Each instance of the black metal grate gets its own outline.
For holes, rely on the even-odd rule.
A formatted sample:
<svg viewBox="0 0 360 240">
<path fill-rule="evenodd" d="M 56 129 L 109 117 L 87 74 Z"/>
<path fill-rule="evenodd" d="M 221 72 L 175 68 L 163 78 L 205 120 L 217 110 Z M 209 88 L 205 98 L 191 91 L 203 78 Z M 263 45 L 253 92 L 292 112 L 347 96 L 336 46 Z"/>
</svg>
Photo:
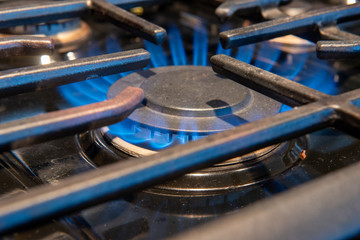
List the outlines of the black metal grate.
<svg viewBox="0 0 360 240">
<path fill-rule="evenodd" d="M 299 34 L 310 31 L 318 30 L 322 36 L 338 40 L 341 39 L 348 38 L 354 35 L 343 32 L 334 24 L 359 18 L 360 14 L 360 3 L 356 3 L 352 5 L 338 6 L 320 9 L 301 14 L 295 16 L 278 18 L 273 20 L 227 31 L 220 33 L 220 39 L 224 47 L 227 48 L 244 45 L 290 34 Z"/>
<path fill-rule="evenodd" d="M 356 137 L 360 136 L 360 120 L 359 97 L 360 90 L 356 90 L 336 96 L 330 96 L 224 55 L 217 55 L 210 60 L 215 71 L 286 104 L 297 108 L 271 117 L 254 122 L 183 145 L 171 148 L 152 156 L 135 159 L 129 162 L 123 162 L 104 167 L 98 170 L 71 177 L 53 186 L 42 186 L 32 189 L 28 192 L 0 200 L 0 232 L 4 233 L 22 225 L 41 219 L 47 219 L 67 213 L 133 191 L 196 169 L 211 165 L 233 156 L 248 153 L 258 149 L 328 127 L 334 127 Z M 223 32 L 220 36 L 226 47 L 246 44 L 292 33 L 298 33 L 319 28 L 337 21 L 360 16 L 360 4 L 353 5 L 321 10 L 294 17 L 283 18 L 239 29 Z M 21 11 L 34 23 L 66 17 L 77 16 L 88 9 L 86 1 L 50 2 L 47 9 L 40 14 L 40 8 L 14 8 L 0 13 L 3 17 L 0 26 L 5 27 L 19 24 L 23 21 Z M 94 10 L 102 12 L 113 20 L 139 35 L 158 43 L 164 38 L 164 33 L 160 28 L 128 15 L 104 1 L 93 1 L 91 5 Z M 41 76 L 43 70 L 49 75 L 60 68 L 64 69 L 79 66 L 85 61 L 84 69 L 88 69 L 94 59 L 89 58 L 67 63 L 58 63 L 39 68 L 35 67 L 24 69 L 32 76 Z M 149 59 L 148 52 L 138 50 L 141 57 L 137 56 L 132 60 L 134 52 L 123 54 L 126 60 L 120 60 L 119 65 L 129 64 L 134 68 L 144 67 Z M 3 142 L 4 149 L 10 149 L 15 141 L 25 138 L 34 141 L 32 134 L 24 136 L 16 127 L 21 123 L 15 121 L 0 126 L 1 131 L 7 132 L 10 125 L 15 130 L 8 135 L 19 134 L 20 138 Z M 126 108 L 126 113 L 141 100 L 141 94 L 137 94 L 130 107 Z M 320 41 L 319 53 L 329 52 Z M 106 62 L 109 56 L 104 55 L 95 61 Z M 78 76 L 86 78 L 88 73 L 79 70 Z M 111 65 L 103 68 L 105 74 L 110 74 Z M 40 119 L 25 119 L 25 125 Z M 57 119 L 65 113 L 59 111 L 53 119 Z M 79 124 L 88 127 L 92 119 Z M 108 120 L 92 127 L 109 124 Z M 29 133 L 37 132 L 32 124 Z M 43 133 L 47 138 L 52 132 Z M 83 118 L 88 118 L 87 114 L 80 114 Z M 58 12 L 66 8 L 65 14 Z M 89 108 L 85 108 L 84 113 L 88 113 Z M 66 70 L 63 77 L 68 77 Z M 48 78 L 39 80 L 47 82 Z M 144 30 L 139 29 L 144 25 Z M 345 53 L 350 48 L 345 48 Z M 123 117 L 124 111 L 119 116 Z M 76 112 L 80 109 L 72 109 Z"/>
<path fill-rule="evenodd" d="M 153 184 L 189 171 L 213 164 L 229 157 L 239 154 L 245 154 L 258 149 L 306 134 L 310 132 L 328 127 L 335 127 L 354 136 L 359 136 L 360 110 L 356 105 L 359 98 L 359 89 L 336 96 L 329 96 L 276 75 L 223 55 L 217 55 L 212 58 L 211 62 L 215 71 L 233 79 L 291 106 L 305 105 L 280 114 L 254 122 L 242 125 L 231 130 L 216 134 L 200 140 L 165 150 L 155 155 L 136 159 L 125 163 L 116 163 L 98 170 L 69 178 L 55 186 L 44 186 L 28 191 L 25 204 L 21 204 L 25 197 L 20 195 L 1 202 L 0 215 L 0 226 L 4 231 L 39 218 L 49 218 L 60 213 L 74 208 L 78 209 L 96 201 L 107 199 L 115 193 L 118 195 Z M 15 218 L 19 214 L 27 217 Z M 53 206 L 48 208 L 39 206 Z"/>
<path fill-rule="evenodd" d="M 279 4 L 285 4 L 291 1 L 289 0 L 228 0 L 223 3 L 217 8 L 215 13 L 220 19 L 224 21 L 225 20 L 231 16 L 236 13 L 241 14 L 245 13 L 254 9 L 260 9 L 261 12 L 264 17 L 268 17 L 272 18 L 282 16 L 284 16 L 284 14 L 280 12 L 277 8 Z M 270 10 L 272 13 L 272 15 L 269 15 L 265 12 Z M 274 9 L 277 9 L 277 10 L 274 11 Z"/>
<path fill-rule="evenodd" d="M 321 41 L 317 42 L 316 50 L 317 52 L 318 57 L 322 59 L 344 59 L 359 58 L 360 56 L 360 40 L 348 40 L 346 41 Z"/>
</svg>

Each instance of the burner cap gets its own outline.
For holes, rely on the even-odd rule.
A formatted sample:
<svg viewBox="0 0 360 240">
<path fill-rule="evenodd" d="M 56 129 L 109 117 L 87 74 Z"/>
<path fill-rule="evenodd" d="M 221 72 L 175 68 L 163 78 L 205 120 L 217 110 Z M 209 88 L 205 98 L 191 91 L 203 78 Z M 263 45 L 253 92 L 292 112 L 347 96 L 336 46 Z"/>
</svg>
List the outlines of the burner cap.
<svg viewBox="0 0 360 240">
<path fill-rule="evenodd" d="M 163 68 L 152 78 L 150 77 L 149 81 L 145 81 L 141 86 L 146 93 L 146 105 L 148 109 L 167 114 L 186 117 L 219 117 L 224 116 L 232 112 L 237 112 L 245 107 L 251 99 L 250 91 L 246 88 L 232 81 L 225 79 L 220 76 L 216 75 L 208 68 L 198 67 L 189 69 L 179 68 L 173 69 Z"/>
<path fill-rule="evenodd" d="M 143 88 L 145 93 L 145 102 L 129 116 L 129 120 L 139 124 L 140 126 L 162 132 L 183 133 L 202 135 L 226 130 L 249 121 L 253 121 L 267 116 L 276 114 L 279 110 L 281 105 L 277 102 L 267 97 L 253 91 L 231 80 L 214 73 L 210 67 L 194 66 L 169 66 L 136 72 L 121 79 L 110 87 L 108 94 L 108 98 L 112 98 L 128 86 L 134 86 Z"/>
</svg>

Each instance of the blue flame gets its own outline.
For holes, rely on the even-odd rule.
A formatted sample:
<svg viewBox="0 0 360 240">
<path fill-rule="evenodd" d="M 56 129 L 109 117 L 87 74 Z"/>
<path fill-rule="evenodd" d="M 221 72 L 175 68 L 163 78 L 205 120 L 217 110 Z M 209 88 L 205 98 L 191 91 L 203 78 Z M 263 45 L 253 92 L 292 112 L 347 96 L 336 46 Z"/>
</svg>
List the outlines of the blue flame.
<svg viewBox="0 0 360 240">
<path fill-rule="evenodd" d="M 265 43 L 263 44 L 261 44 L 258 50 L 257 58 L 254 63 L 255 66 L 265 70 L 267 71 L 271 71 L 273 67 L 277 62 L 282 51 L 277 48 L 273 48 L 268 45 L 270 44 Z"/>
<path fill-rule="evenodd" d="M 179 30 L 175 25 L 171 25 L 169 28 L 168 32 L 170 49 L 172 54 L 173 63 L 175 66 L 180 65 L 185 65 L 187 64 L 186 55 L 182 39 L 181 40 L 181 35 Z"/>
<path fill-rule="evenodd" d="M 306 65 L 305 67 L 305 63 L 310 54 L 296 54 L 290 55 L 292 59 L 291 60 L 291 67 L 285 68 L 280 65 L 274 68 L 273 72 L 277 74 L 293 80 L 301 84 L 319 91 L 330 95 L 337 94 L 337 85 L 334 79 L 335 74 L 329 69 L 326 69 L 326 66 L 317 62 L 312 61 L 312 64 Z M 282 105 L 281 112 L 287 111 L 292 109 L 290 106 Z"/>
<path fill-rule="evenodd" d="M 151 142 L 149 143 L 151 148 L 157 150 L 165 148 L 171 145 L 173 142 L 174 141 L 172 136 L 170 133 L 164 134 L 160 132 L 154 132 L 153 136 L 152 137 Z"/>
<path fill-rule="evenodd" d="M 65 85 L 58 88 L 60 93 L 74 106 L 79 106 L 93 103 L 106 100 L 106 94 L 110 86 L 116 81 L 120 78 L 126 75 L 128 73 L 121 73 L 103 77 L 87 80 L 81 82 Z M 121 51 L 121 48 L 118 41 L 116 36 L 110 34 L 106 39 L 106 48 L 105 53 L 111 53 Z M 104 54 L 104 50 L 101 49 L 97 42 L 93 42 L 95 43 L 91 43 L 86 54 L 80 51 L 75 55 L 83 57 L 90 56 L 94 56 Z"/>
<path fill-rule="evenodd" d="M 193 65 L 207 66 L 208 64 L 207 58 L 208 48 L 208 33 L 206 27 L 202 25 L 197 25 L 194 30 L 193 41 L 193 49 L 194 47 L 193 54 Z"/>
<path fill-rule="evenodd" d="M 318 66 L 313 64 L 307 65 L 306 63 L 311 60 L 311 56 L 307 53 L 293 54 L 287 54 L 265 42 L 259 45 L 252 44 L 234 49 L 225 49 L 218 43 L 216 50 L 216 54 L 225 54 L 287 78 L 292 79 L 317 90 L 330 94 L 335 93 L 336 85 L 333 80 L 333 72 L 326 70 L 323 66 Z M 119 137 L 128 142 L 148 149 L 159 150 L 177 144 L 182 144 L 205 137 L 196 133 L 171 133 L 167 131 L 143 126 L 128 119 L 109 127 L 109 133 Z M 107 92 L 110 86 L 120 78 L 132 73 L 126 72 L 66 85 L 58 88 L 60 92 L 73 106 L 79 106 L 105 100 Z M 159 67 L 173 65 L 187 65 L 192 55 L 186 52 L 180 30 L 177 25 L 171 25 L 168 29 L 169 39 L 168 46 L 159 46 L 144 40 L 144 46 L 152 54 L 150 67 Z M 213 53 L 209 52 L 208 35 L 208 31 L 204 24 L 199 24 L 194 29 L 193 39 L 192 64 L 194 65 L 209 66 L 208 57 Z M 91 56 L 122 51 L 118 38 L 114 35 L 111 35 L 106 38 L 106 45 L 105 49 L 101 49 L 97 43 L 92 43 L 85 55 Z M 158 122 L 165 130 L 167 125 L 165 119 L 158 119 Z M 180 127 L 186 130 L 188 122 L 184 121 Z M 281 111 L 285 111 L 290 109 L 290 107 L 283 105 Z M 243 124 L 243 121 L 235 121 L 234 125 Z M 77 56 L 85 57 L 84 53 L 78 52 Z M 196 129 L 196 126 L 191 126 L 192 129 Z"/>
<path fill-rule="evenodd" d="M 168 61 L 163 48 L 162 46 L 156 45 L 150 42 L 145 40 L 144 42 L 145 44 L 145 48 L 150 52 L 151 56 L 151 65 L 156 68 L 156 67 L 169 66 Z"/>
<path fill-rule="evenodd" d="M 293 80 L 294 77 L 297 76 L 302 69 L 306 62 L 309 55 L 308 53 L 301 53 L 299 54 L 291 54 L 286 55 L 282 62 L 278 61 L 278 62 L 274 67 L 273 72 L 279 75 L 289 79 Z M 291 66 L 289 67 L 284 67 L 284 65 Z"/>
<path fill-rule="evenodd" d="M 237 55 L 236 53 L 235 58 L 241 61 L 248 63 L 252 60 L 254 54 L 255 46 L 254 44 L 250 44 L 250 45 L 243 46 L 238 48 L 237 51 Z"/>
<path fill-rule="evenodd" d="M 221 45 L 219 41 L 216 54 L 222 54 L 229 55 L 230 57 L 231 53 L 231 49 L 224 49 Z"/>
<path fill-rule="evenodd" d="M 217 54 L 222 54 L 230 56 L 232 51 L 232 49 L 224 49 L 220 43 L 220 42 L 219 40 L 217 49 L 216 54 L 219 55 Z M 230 24 L 226 24 L 226 23 L 222 25 L 220 29 L 221 32 L 226 31 L 230 29 L 231 29 L 231 28 Z"/>
</svg>

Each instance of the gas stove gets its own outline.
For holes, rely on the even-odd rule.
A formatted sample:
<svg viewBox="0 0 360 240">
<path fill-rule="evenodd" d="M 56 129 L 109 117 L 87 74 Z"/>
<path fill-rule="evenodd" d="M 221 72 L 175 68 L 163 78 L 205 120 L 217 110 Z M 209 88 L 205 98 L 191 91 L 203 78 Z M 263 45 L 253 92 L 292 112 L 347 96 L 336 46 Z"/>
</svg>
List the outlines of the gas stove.
<svg viewBox="0 0 360 240">
<path fill-rule="evenodd" d="M 255 1 L 251 0 L 201 1 L 72 0 L 68 1 L 12 1 L 0 3 L 0 69 L 0 117 L 0 164 L 1 168 L 0 231 L 5 239 L 208 239 L 231 238 L 257 239 L 353 239 L 359 232 L 359 191 L 357 187 L 360 154 L 359 131 L 360 117 L 359 92 L 360 4 L 355 1 Z"/>
</svg>

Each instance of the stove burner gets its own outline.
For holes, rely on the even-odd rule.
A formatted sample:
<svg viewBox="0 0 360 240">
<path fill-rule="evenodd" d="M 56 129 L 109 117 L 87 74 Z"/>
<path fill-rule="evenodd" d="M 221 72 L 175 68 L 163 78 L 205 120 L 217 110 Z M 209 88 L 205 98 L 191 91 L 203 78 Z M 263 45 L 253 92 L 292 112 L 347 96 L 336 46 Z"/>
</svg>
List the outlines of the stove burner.
<svg viewBox="0 0 360 240">
<path fill-rule="evenodd" d="M 112 98 L 119 92 L 130 85 L 142 88 L 145 94 L 145 101 L 125 120 L 104 130 L 105 139 L 109 140 L 114 147 L 123 152 L 136 157 L 154 154 L 158 149 L 184 143 L 201 137 L 268 116 L 274 115 L 280 111 L 281 104 L 230 80 L 214 73 L 210 67 L 196 66 L 173 66 L 145 70 L 130 74 L 113 84 L 108 91 L 108 99 Z M 299 139 L 268 147 L 243 156 L 236 156 L 222 163 L 206 169 L 182 176 L 174 181 L 170 181 L 147 190 L 147 194 L 166 195 L 196 196 L 222 193 L 261 181 L 269 177 L 282 172 L 292 166 L 298 160 L 306 147 L 305 139 Z"/>
<path fill-rule="evenodd" d="M 32 25 L 23 25 L 12 27 L 4 31 L 4 33 L 0 34 L 0 37 L 10 36 L 25 35 L 40 35 L 51 36 L 54 40 L 56 47 L 56 51 L 62 53 L 70 51 L 77 49 L 80 45 L 80 44 L 89 39 L 90 33 L 90 28 L 88 24 L 78 18 L 71 19 L 63 19 L 48 23 L 43 23 Z"/>
<path fill-rule="evenodd" d="M 147 149 L 153 150 L 197 139 L 208 134 L 226 130 L 244 123 L 276 114 L 280 109 L 280 104 L 239 84 L 215 74 L 210 67 L 194 66 L 174 66 L 151 69 L 130 74 L 117 82 L 109 89 L 108 98 L 111 98 L 128 86 L 137 86 L 143 88 L 146 96 L 142 106 L 135 110 L 126 121 L 110 127 L 110 131 L 105 134 L 115 141 L 115 145 L 121 145 L 115 136 L 118 136 L 124 140 Z"/>
<path fill-rule="evenodd" d="M 87 133 L 79 139 L 79 146 L 84 155 L 98 166 L 117 161 L 122 161 L 130 156 L 151 155 L 163 148 L 188 142 L 232 127 L 286 110 L 285 106 L 278 103 L 214 73 L 206 66 L 208 57 L 214 54 L 226 54 L 306 85 L 328 92 L 333 90 L 334 76 L 327 66 L 314 59 L 314 45 L 297 41 L 296 45 L 302 47 L 298 52 L 284 51 L 285 41 L 249 45 L 230 50 L 223 49 L 219 43 L 211 41 L 212 33 L 205 28 L 195 28 L 192 35 L 188 36 L 183 28 L 176 25 L 168 27 L 169 38 L 162 47 L 146 41 L 141 42 L 152 55 L 150 69 L 143 71 L 110 76 L 60 87 L 61 93 L 74 105 L 81 105 L 110 98 L 118 91 L 128 86 L 137 86 L 144 89 L 146 101 L 125 121 L 107 128 Z M 229 190 L 238 190 L 243 191 L 245 186 L 251 185 L 283 172 L 305 156 L 306 143 L 303 138 L 262 149 L 244 157 L 231 156 L 221 165 L 186 175 L 176 180 L 162 184 L 142 192 L 154 198 L 165 196 L 185 197 L 190 196 L 192 198 L 220 194 L 228 195 Z M 106 45 L 106 53 L 112 48 L 119 50 L 123 48 L 119 42 L 108 36 L 106 42 L 112 43 Z M 193 102 L 188 98 L 202 100 Z M 96 49 L 97 43 L 90 49 Z"/>
</svg>

